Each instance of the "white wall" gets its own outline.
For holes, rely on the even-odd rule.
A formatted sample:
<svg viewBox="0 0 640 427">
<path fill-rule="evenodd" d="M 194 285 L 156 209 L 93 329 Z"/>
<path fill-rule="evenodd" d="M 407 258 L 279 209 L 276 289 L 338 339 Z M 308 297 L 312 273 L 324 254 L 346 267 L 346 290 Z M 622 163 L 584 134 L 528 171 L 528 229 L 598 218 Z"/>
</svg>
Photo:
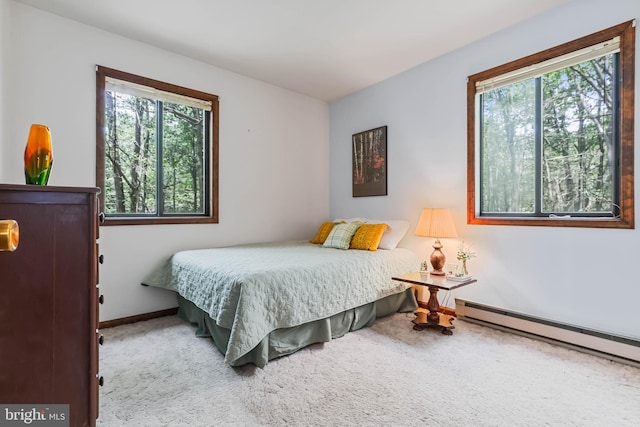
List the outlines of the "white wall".
<svg viewBox="0 0 640 427">
<path fill-rule="evenodd" d="M 220 129 L 219 224 L 208 224 L 101 227 L 100 251 L 105 257 L 105 263 L 100 269 L 100 286 L 106 302 L 101 309 L 101 320 L 108 320 L 176 306 L 174 295 L 166 291 L 140 286 L 141 278 L 160 262 L 176 250 L 275 240 L 310 238 L 328 214 L 328 105 L 323 102 L 164 51 L 16 3 L 11 2 L 11 46 L 9 59 L 2 62 L 12 70 L 6 91 L 12 107 L 3 113 L 3 122 L 8 129 L 9 137 L 2 140 L 1 181 L 11 183 L 23 183 L 22 155 L 30 123 L 44 123 L 52 129 L 54 163 L 49 185 L 78 186 L 95 186 L 95 64 L 101 65 L 215 94 L 220 96 Z"/>
<path fill-rule="evenodd" d="M 9 34 L 10 22 L 9 18 L 10 14 L 10 0 L 0 0 L 0 141 L 3 141 L 7 140 L 4 116 L 6 100 L 5 92 L 6 71 L 8 62 L 7 58 L 9 49 Z M 3 146 L 0 142 L 0 182 L 3 182 Z M 1 213 L 0 211 L 0 219 L 3 219 Z"/>
<path fill-rule="evenodd" d="M 432 240 L 412 236 L 422 207 L 450 207 L 456 221 L 459 238 L 442 240 L 449 260 L 454 262 L 458 244 L 462 239 L 471 244 L 479 256 L 470 262 L 471 273 L 478 278 L 478 284 L 456 290 L 454 296 L 558 321 L 640 338 L 640 287 L 634 268 L 640 260 L 640 230 L 577 229 L 545 227 L 484 226 L 466 225 L 466 76 L 569 41 L 640 16 L 640 3 L 636 0 L 576 0 L 543 15 L 417 67 L 388 80 L 332 103 L 330 107 L 330 216 L 335 217 L 366 216 L 409 219 L 414 225 L 401 245 L 412 248 L 426 258 L 431 251 Z M 357 198 L 351 197 L 351 134 L 382 125 L 388 125 L 388 196 Z M 639 66 L 636 62 L 636 87 L 640 89 Z M 635 186 L 640 189 L 640 173 L 636 170 Z M 635 165 L 640 164 L 638 157 L 640 150 L 636 150 Z M 636 106 L 640 98 L 636 89 Z"/>
</svg>

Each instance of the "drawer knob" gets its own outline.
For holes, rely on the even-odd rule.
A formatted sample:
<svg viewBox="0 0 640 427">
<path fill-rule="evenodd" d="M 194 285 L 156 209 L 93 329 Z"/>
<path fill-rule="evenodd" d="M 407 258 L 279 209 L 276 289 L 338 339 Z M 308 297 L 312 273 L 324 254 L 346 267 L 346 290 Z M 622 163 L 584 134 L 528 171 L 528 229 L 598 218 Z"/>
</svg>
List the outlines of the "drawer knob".
<svg viewBox="0 0 640 427">
<path fill-rule="evenodd" d="M 102 255 L 99 255 L 98 260 L 99 263 L 102 264 L 104 263 L 104 255 L 100 254 Z"/>
<path fill-rule="evenodd" d="M 0 220 L 0 251 L 15 251 L 19 244 L 19 228 L 18 223 L 14 220 Z"/>
<path fill-rule="evenodd" d="M 104 384 L 104 379 L 101 375 L 98 379 L 98 384 L 101 386 L 105 385 Z"/>
<path fill-rule="evenodd" d="M 100 225 L 101 224 L 103 224 L 105 220 L 105 216 L 104 212 L 100 212 L 102 213 L 99 213 L 98 217 Z"/>
<path fill-rule="evenodd" d="M 98 340 L 99 344 L 102 345 L 103 345 L 104 341 L 104 336 L 102 335 L 101 334 Z"/>
<path fill-rule="evenodd" d="M 98 299 L 99 303 L 102 304 L 104 303 L 104 295 L 100 295 Z"/>
</svg>

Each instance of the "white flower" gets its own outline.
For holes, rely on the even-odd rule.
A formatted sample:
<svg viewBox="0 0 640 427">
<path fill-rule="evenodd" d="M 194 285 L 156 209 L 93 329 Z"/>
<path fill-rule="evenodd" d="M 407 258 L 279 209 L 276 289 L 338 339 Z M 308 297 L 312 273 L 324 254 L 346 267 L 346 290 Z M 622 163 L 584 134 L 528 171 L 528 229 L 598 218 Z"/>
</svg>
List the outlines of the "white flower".
<svg viewBox="0 0 640 427">
<path fill-rule="evenodd" d="M 463 260 L 465 261 L 475 257 L 476 256 L 475 252 L 470 251 L 470 246 L 469 246 L 465 248 L 464 241 L 462 241 L 462 242 L 458 248 L 457 257 L 458 260 Z"/>
</svg>

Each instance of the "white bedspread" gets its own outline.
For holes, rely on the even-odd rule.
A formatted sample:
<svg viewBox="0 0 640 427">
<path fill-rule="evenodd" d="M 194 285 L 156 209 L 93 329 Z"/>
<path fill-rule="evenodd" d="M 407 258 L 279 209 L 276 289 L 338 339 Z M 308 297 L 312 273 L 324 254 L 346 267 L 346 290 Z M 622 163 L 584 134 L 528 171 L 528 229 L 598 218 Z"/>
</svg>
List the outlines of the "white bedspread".
<svg viewBox="0 0 640 427">
<path fill-rule="evenodd" d="M 333 249 L 298 241 L 248 245 L 178 252 L 144 279 L 143 284 L 174 290 L 210 315 L 218 325 L 230 329 L 231 333 L 225 360 L 228 364 L 248 352 L 273 330 L 297 325 L 324 318 L 405 290 L 408 285 L 393 281 L 391 277 L 419 269 L 419 259 L 411 251 L 404 249 L 370 251 Z"/>
</svg>

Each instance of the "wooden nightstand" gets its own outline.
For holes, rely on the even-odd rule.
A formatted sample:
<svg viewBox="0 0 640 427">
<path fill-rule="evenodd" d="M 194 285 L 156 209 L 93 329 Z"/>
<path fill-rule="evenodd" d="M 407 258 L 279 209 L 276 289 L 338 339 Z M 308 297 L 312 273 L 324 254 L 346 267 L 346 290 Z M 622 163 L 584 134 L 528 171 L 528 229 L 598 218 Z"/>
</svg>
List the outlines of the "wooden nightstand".
<svg viewBox="0 0 640 427">
<path fill-rule="evenodd" d="M 456 281 L 447 279 L 445 276 L 432 276 L 428 273 L 422 272 L 412 272 L 399 277 L 392 277 L 393 280 L 401 281 L 415 285 L 428 287 L 430 295 L 426 308 L 422 307 L 418 308 L 415 313 L 416 317 L 413 321 L 415 330 L 422 330 L 428 327 L 434 327 L 441 328 L 443 334 L 448 335 L 452 335 L 454 327 L 452 322 L 456 317 L 448 314 L 440 313 L 440 306 L 437 298 L 437 294 L 440 289 L 448 291 L 474 283 L 478 280 L 471 278 L 464 281 Z"/>
</svg>

